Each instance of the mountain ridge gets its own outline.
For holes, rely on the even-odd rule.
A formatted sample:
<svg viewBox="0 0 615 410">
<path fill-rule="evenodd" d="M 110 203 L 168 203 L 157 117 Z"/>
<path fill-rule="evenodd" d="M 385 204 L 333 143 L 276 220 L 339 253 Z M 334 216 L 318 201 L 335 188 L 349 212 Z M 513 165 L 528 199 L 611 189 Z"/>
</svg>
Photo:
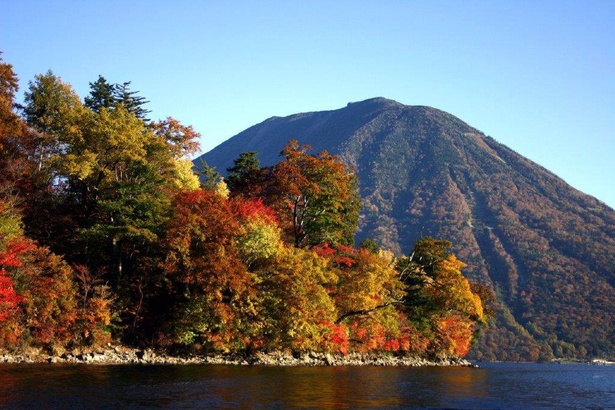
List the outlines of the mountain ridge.
<svg viewBox="0 0 615 410">
<path fill-rule="evenodd" d="M 477 358 L 505 360 L 549 358 L 547 357 L 615 355 L 613 321 L 615 305 L 608 297 L 615 285 L 615 211 L 600 201 L 572 187 L 556 175 L 450 114 L 432 107 L 404 105 L 378 96 L 335 110 L 303 113 L 282 117 L 272 117 L 240 133 L 201 157 L 222 173 L 241 152 L 258 151 L 262 165 L 274 165 L 279 159 L 278 154 L 290 138 L 312 146 L 315 153 L 327 150 L 357 171 L 363 206 L 357 240 L 369 237 L 398 254 L 409 252 L 413 242 L 422 235 L 436 236 L 454 242 L 453 250 L 467 265 L 467 276 L 495 290 L 501 302 L 497 323 L 483 335 L 475 352 Z"/>
</svg>

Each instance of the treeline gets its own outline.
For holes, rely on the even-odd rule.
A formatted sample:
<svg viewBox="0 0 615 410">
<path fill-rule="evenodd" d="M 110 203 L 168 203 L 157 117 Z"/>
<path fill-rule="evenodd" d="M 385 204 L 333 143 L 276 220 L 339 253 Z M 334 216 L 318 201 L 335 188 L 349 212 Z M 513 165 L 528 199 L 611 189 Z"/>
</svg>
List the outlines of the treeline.
<svg viewBox="0 0 615 410">
<path fill-rule="evenodd" d="M 449 251 L 451 243 L 426 237 L 418 241 L 409 256 L 395 257 L 367 239 L 358 248 L 352 244 L 361 209 L 355 173 L 326 151 L 315 156 L 294 140 L 282 151 L 279 165 L 261 168 L 254 152 L 241 154 L 225 179 L 204 163 L 198 176 L 188 156 L 198 151 L 197 132 L 173 119 L 149 121 L 144 98 L 129 89 L 130 83 L 111 84 L 102 76 L 90 85 L 90 94 L 82 101 L 73 89 L 50 71 L 31 80 L 22 106 L 15 103 L 18 82 L 10 64 L 0 62 L 0 348 L 12 350 L 32 346 L 54 351 L 81 346 L 97 346 L 113 341 L 166 348 L 184 348 L 200 352 L 229 352 L 282 350 L 345 353 L 349 351 L 389 351 L 416 355 L 465 356 L 478 326 L 487 319 L 479 294 L 486 295 L 484 288 L 470 285 L 461 272 L 464 265 Z"/>
</svg>

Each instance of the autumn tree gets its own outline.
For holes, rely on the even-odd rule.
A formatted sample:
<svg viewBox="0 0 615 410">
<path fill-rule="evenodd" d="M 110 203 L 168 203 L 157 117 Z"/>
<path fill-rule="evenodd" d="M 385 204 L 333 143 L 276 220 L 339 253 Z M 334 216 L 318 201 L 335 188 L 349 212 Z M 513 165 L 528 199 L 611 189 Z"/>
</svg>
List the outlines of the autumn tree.
<svg viewBox="0 0 615 410">
<path fill-rule="evenodd" d="M 344 325 L 354 350 L 399 350 L 405 345 L 399 341 L 405 337 L 400 330 L 400 314 L 398 308 L 403 302 L 404 291 L 394 268 L 394 259 L 392 254 L 385 252 L 373 253 L 364 248 L 356 249 L 341 245 L 333 247 L 326 243 L 313 247 L 316 253 L 328 259 L 330 269 L 336 272 L 338 280 L 331 293 L 337 309 L 337 317 L 334 323 L 337 326 Z"/>
<path fill-rule="evenodd" d="M 334 272 L 328 268 L 325 259 L 310 251 L 289 246 L 283 248 L 274 265 L 260 270 L 257 274 L 258 281 L 259 323 L 265 346 L 270 349 L 289 349 L 295 351 L 328 351 L 331 346 L 332 335 L 335 329 L 333 325 L 336 318 L 335 305 L 328 291 L 335 285 L 337 278 Z"/>
<path fill-rule="evenodd" d="M 72 341 L 77 342 L 78 336 L 76 325 L 79 319 L 79 313 L 77 295 L 77 288 L 74 278 L 74 272 L 60 257 L 51 253 L 47 248 L 34 247 L 22 256 L 22 264 L 13 274 L 16 288 L 23 299 L 20 306 L 21 314 L 21 322 L 25 332 L 35 345 L 43 347 L 52 352 L 57 348 L 62 348 Z"/>
<path fill-rule="evenodd" d="M 81 310 L 78 305 L 78 289 L 73 269 L 59 256 L 52 253 L 46 248 L 39 246 L 24 236 L 20 228 L 18 217 L 7 211 L 0 200 L 0 346 L 13 349 L 26 345 L 41 347 L 51 352 L 64 348 L 70 344 L 80 344 L 93 342 L 83 337 L 82 331 L 87 328 L 79 324 L 87 317 L 94 313 L 90 306 Z M 93 327 L 100 327 L 103 318 L 96 318 L 89 323 Z"/>
<path fill-rule="evenodd" d="M 171 342 L 187 345 L 199 344 L 207 349 L 224 351 L 244 345 L 242 326 L 248 325 L 251 312 L 251 278 L 241 260 L 235 241 L 235 234 L 240 229 L 226 198 L 209 189 L 180 193 L 174 200 L 174 214 L 167 226 L 166 244 L 168 252 L 164 266 L 169 286 L 167 302 L 170 310 L 166 333 L 171 335 Z"/>
<path fill-rule="evenodd" d="M 50 72 L 35 79 L 26 95 L 25 115 L 30 126 L 40 133 L 48 136 L 39 150 L 41 168 L 47 173 L 46 184 L 39 189 L 37 201 L 32 204 L 26 219 L 27 231 L 55 251 L 65 255 L 71 263 L 85 265 L 92 272 L 102 271 L 118 295 L 117 304 L 125 323 L 130 323 L 133 330 L 138 324 L 145 301 L 153 290 L 158 279 L 156 258 L 160 258 L 159 239 L 171 210 L 171 199 L 178 190 L 198 188 L 198 180 L 192 171 L 192 164 L 186 157 L 198 148 L 198 133 L 171 118 L 148 125 L 134 115 L 122 103 L 109 107 L 100 106 L 97 112 L 85 107 L 68 85 Z"/>
<path fill-rule="evenodd" d="M 399 275 L 406 288 L 405 306 L 410 320 L 414 321 L 420 328 L 431 331 L 434 335 L 431 341 L 431 349 L 434 354 L 443 355 L 462 356 L 468 353 L 477 323 L 482 323 L 486 320 L 480 297 L 472 291 L 471 285 L 461 272 L 465 265 L 449 252 L 450 242 L 427 237 L 417 240 L 411 256 L 398 259 L 397 267 Z"/>
<path fill-rule="evenodd" d="M 151 157 L 166 181 L 176 188 L 192 190 L 199 188 L 199 182 L 192 161 L 188 158 L 200 150 L 200 146 L 199 142 L 200 134 L 194 130 L 192 126 L 187 126 L 172 117 L 168 117 L 163 120 L 152 122 L 148 128 L 153 134 L 154 138 L 152 139 L 154 143 L 149 151 Z"/>
<path fill-rule="evenodd" d="M 76 265 L 74 267 L 77 290 L 77 301 L 79 308 L 79 317 L 76 327 L 76 333 L 75 338 L 81 343 L 92 346 L 102 346 L 108 343 L 112 340 L 112 331 L 111 333 L 112 322 L 116 313 L 113 306 L 114 300 L 114 295 L 110 287 L 104 278 L 103 272 L 93 273 L 84 265 Z"/>
<path fill-rule="evenodd" d="M 12 244 L 12 246 L 0 252 L 0 347 L 8 348 L 15 347 L 19 341 L 23 330 L 19 322 L 19 304 L 23 301 L 23 297 L 16 292 L 15 288 L 15 284 L 7 268 L 21 266 L 18 257 L 24 250 L 16 246 L 22 244 Z"/>
<path fill-rule="evenodd" d="M 346 166 L 335 156 L 329 154 L 325 151 L 316 156 L 306 153 L 311 147 L 301 146 L 294 139 L 284 149 L 281 154 L 284 158 L 274 169 L 277 192 L 277 202 L 274 206 L 280 214 L 280 219 L 286 222 L 291 231 L 295 246 L 309 246 L 326 242 L 337 244 L 352 244 L 354 240 L 354 233 L 357 227 L 360 204 L 356 174 Z"/>
<path fill-rule="evenodd" d="M 281 240 L 281 232 L 274 211 L 265 205 L 261 199 L 235 197 L 231 199 L 231 207 L 236 219 L 239 224 L 239 228 L 236 233 L 236 239 L 241 259 L 248 267 L 253 269 L 261 266 L 279 255 L 284 246 Z"/>
<path fill-rule="evenodd" d="M 357 224 L 360 205 L 356 174 L 339 161 L 337 157 L 324 152 L 316 156 L 308 154 L 309 146 L 300 146 L 298 142 L 293 140 L 282 151 L 283 160 L 275 166 L 258 169 L 258 163 L 255 152 L 243 153 L 235 162 L 235 166 L 228 169 L 229 173 L 227 179 L 232 194 L 263 198 L 266 204 L 275 210 L 283 230 L 285 240 L 297 247 L 306 247 L 325 242 L 347 244 L 351 244 Z"/>
<path fill-rule="evenodd" d="M 29 85 L 29 89 L 25 94 L 24 117 L 31 130 L 37 133 L 37 143 L 31 157 L 36 174 L 32 194 L 28 199 L 24 214 L 25 229 L 27 234 L 61 254 L 72 247 L 72 234 L 77 228 L 75 215 L 76 210 L 69 207 L 62 199 L 67 180 L 56 168 L 62 163 L 60 158 L 73 142 L 82 140 L 82 126 L 88 111 L 82 105 L 79 98 L 68 84 L 64 83 L 50 71 L 43 75 L 38 75 Z"/>
<path fill-rule="evenodd" d="M 11 273 L 11 268 L 15 268 L 22 265 L 20 257 L 32 247 L 31 243 L 23 238 L 20 231 L 19 222 L 15 216 L 2 200 L 0 200 L 0 345 L 5 345 L 16 341 L 21 333 L 16 320 L 16 316 L 19 311 L 19 304 L 24 298 L 17 293 L 14 279 Z"/>
<path fill-rule="evenodd" d="M 241 196 L 231 198 L 231 204 L 240 227 L 236 233 L 236 241 L 240 257 L 246 266 L 251 277 L 255 296 L 252 300 L 254 314 L 250 321 L 251 325 L 247 330 L 248 343 L 246 347 L 251 350 L 266 349 L 304 351 L 308 350 L 329 351 L 335 342 L 334 331 L 340 329 L 332 324 L 336 316 L 334 303 L 330 295 L 330 289 L 335 286 L 337 279 L 324 258 L 313 252 L 286 245 L 282 240 L 281 232 L 275 212 L 264 204 L 261 199 L 247 198 Z"/>
<path fill-rule="evenodd" d="M 347 244 L 353 244 L 360 206 L 356 174 L 335 156 L 323 152 L 316 156 L 308 154 L 310 146 L 301 146 L 293 139 L 281 153 L 283 160 L 275 166 L 260 168 L 256 152 L 243 153 L 234 162 L 234 166 L 227 169 L 228 173 L 226 180 L 232 195 L 241 195 L 245 197 L 261 197 L 267 205 L 274 209 L 282 227 L 285 240 L 297 247 L 306 247 L 325 242 Z"/>
<path fill-rule="evenodd" d="M 21 119 L 14 111 L 15 103 L 14 99 L 18 89 L 18 80 L 10 64 L 4 63 L 0 56 L 0 180 L 0 197 L 14 205 L 21 204 L 24 198 L 28 196 L 31 190 L 33 169 L 29 157 L 32 153 L 34 137 Z"/>
</svg>

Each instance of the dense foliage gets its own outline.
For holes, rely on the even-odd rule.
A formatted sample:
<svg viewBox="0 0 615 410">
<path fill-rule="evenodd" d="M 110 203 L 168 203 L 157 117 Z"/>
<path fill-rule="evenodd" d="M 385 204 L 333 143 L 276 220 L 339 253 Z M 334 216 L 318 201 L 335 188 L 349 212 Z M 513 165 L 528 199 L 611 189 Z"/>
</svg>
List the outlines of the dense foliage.
<svg viewBox="0 0 615 410">
<path fill-rule="evenodd" d="M 260 168 L 254 152 L 240 155 L 225 182 L 210 166 L 203 170 L 201 183 L 187 158 L 198 148 L 196 131 L 171 118 L 156 122 L 145 119 L 144 98 L 129 90 L 129 82 L 114 86 L 101 76 L 90 85 L 90 94 L 82 101 L 73 89 L 50 71 L 31 81 L 19 116 L 13 109 L 17 80 L 9 64 L 0 64 L 0 348 L 13 349 L 35 346 L 54 351 L 77 346 L 100 345 L 111 341 L 206 352 L 247 352 L 275 350 L 334 352 L 344 354 L 355 351 L 456 357 L 466 355 L 478 325 L 487 321 L 480 298 L 460 272 L 464 265 L 450 253 L 451 243 L 425 238 L 418 241 L 412 254 L 398 259 L 366 240 L 360 248 L 353 247 L 360 203 L 356 173 L 327 151 L 313 156 L 308 147 L 291 140 L 283 150 L 278 165 Z"/>
</svg>

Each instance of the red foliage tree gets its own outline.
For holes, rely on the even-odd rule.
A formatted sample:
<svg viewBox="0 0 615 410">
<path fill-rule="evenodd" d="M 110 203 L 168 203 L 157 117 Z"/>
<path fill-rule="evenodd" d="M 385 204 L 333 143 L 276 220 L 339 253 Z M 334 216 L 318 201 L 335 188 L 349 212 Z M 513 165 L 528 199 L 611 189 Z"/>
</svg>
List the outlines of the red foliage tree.
<svg viewBox="0 0 615 410">
<path fill-rule="evenodd" d="M 14 282 L 7 268 L 13 267 L 14 268 L 22 266 L 20 258 L 24 253 L 33 248 L 33 246 L 28 240 L 21 240 L 9 243 L 5 251 L 0 251 L 0 323 L 7 320 L 18 312 L 19 303 L 25 298 L 17 294 Z"/>
<path fill-rule="evenodd" d="M 174 215 L 168 226 L 166 245 L 169 250 L 164 266 L 171 288 L 171 298 L 175 303 L 170 307 L 171 331 L 174 335 L 174 342 L 191 345 L 197 343 L 214 350 L 227 350 L 242 344 L 242 326 L 250 322 L 245 317 L 250 311 L 249 303 L 251 288 L 251 278 L 241 260 L 235 242 L 235 233 L 240 229 L 226 198 L 209 189 L 179 193 L 174 202 Z"/>
</svg>

